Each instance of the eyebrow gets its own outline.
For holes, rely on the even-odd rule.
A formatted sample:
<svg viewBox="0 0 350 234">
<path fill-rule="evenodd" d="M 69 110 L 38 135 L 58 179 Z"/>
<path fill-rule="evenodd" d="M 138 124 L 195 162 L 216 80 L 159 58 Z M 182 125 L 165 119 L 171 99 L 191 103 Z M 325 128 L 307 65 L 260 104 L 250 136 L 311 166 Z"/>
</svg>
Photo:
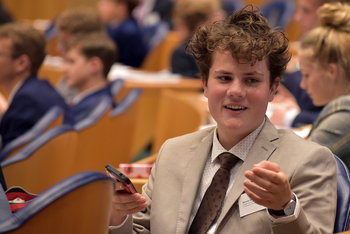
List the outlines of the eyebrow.
<svg viewBox="0 0 350 234">
<path fill-rule="evenodd" d="M 218 73 L 227 74 L 232 74 L 232 72 L 230 72 L 223 70 L 217 70 L 219 71 L 214 71 L 214 73 Z"/>
<path fill-rule="evenodd" d="M 264 76 L 264 74 L 256 71 L 252 72 L 244 73 L 244 75 L 257 75 Z"/>
<path fill-rule="evenodd" d="M 248 72 L 243 74 L 243 75 L 250 76 L 257 75 L 264 76 L 264 74 L 256 71 L 252 71 L 254 72 Z M 219 70 L 214 72 L 215 73 L 219 73 L 231 75 L 234 73 L 223 70 Z"/>
</svg>

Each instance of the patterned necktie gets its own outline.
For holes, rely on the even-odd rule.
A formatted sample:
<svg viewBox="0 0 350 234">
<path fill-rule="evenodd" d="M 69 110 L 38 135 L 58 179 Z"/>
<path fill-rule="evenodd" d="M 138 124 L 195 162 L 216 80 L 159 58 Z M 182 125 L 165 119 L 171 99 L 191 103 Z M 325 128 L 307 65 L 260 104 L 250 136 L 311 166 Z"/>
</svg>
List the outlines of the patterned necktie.
<svg viewBox="0 0 350 234">
<path fill-rule="evenodd" d="M 239 161 L 239 158 L 228 152 L 225 152 L 218 156 L 221 162 L 220 167 L 214 176 L 211 183 L 206 192 L 203 198 L 196 215 L 189 230 L 189 234 L 203 234 L 207 232 L 212 223 L 219 214 L 228 186 L 230 177 L 230 171 L 233 166 Z"/>
</svg>

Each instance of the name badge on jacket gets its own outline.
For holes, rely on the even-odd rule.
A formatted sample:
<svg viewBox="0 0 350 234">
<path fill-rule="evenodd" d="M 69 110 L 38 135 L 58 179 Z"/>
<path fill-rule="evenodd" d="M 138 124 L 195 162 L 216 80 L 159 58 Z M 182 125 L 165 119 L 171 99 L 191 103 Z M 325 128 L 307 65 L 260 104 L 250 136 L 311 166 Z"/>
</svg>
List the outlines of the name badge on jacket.
<svg viewBox="0 0 350 234">
<path fill-rule="evenodd" d="M 249 215 L 258 211 L 266 209 L 266 207 L 260 205 L 255 203 L 254 201 L 250 199 L 246 193 L 245 193 L 241 195 L 238 202 L 239 202 L 239 208 L 240 216 L 241 218 L 247 215 Z"/>
</svg>

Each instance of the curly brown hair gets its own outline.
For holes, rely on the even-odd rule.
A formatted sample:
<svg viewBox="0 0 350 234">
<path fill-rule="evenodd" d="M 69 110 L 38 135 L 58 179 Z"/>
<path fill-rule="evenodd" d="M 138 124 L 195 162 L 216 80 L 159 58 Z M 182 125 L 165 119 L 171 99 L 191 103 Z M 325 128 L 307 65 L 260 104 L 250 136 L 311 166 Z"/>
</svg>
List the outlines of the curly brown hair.
<svg viewBox="0 0 350 234">
<path fill-rule="evenodd" d="M 231 51 L 232 57 L 240 63 L 249 63 L 253 66 L 256 62 L 267 58 L 267 65 L 270 72 L 270 86 L 274 83 L 276 78 L 282 76 L 291 57 L 289 50 L 289 40 L 283 31 L 271 29 L 268 25 L 266 19 L 261 13 L 258 8 L 249 5 L 237 11 L 226 21 L 218 21 L 213 24 L 200 27 L 195 34 L 190 40 L 186 48 L 187 52 L 193 55 L 200 70 L 200 75 L 207 83 L 209 74 L 209 70 L 212 65 L 213 56 L 215 51 Z"/>
</svg>

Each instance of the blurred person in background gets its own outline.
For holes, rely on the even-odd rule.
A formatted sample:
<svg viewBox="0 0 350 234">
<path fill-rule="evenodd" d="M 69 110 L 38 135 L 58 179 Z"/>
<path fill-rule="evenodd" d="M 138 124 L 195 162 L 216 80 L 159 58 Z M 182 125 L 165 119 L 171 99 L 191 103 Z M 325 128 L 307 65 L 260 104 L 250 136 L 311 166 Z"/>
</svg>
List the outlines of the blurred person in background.
<svg viewBox="0 0 350 234">
<path fill-rule="evenodd" d="M 147 51 L 142 38 L 142 34 L 140 29 L 136 21 L 132 15 L 133 11 L 138 4 L 138 0 L 100 0 L 97 5 L 98 12 L 102 20 L 106 25 L 107 33 L 115 43 L 117 45 L 119 53 L 119 57 L 118 62 L 125 65 L 133 67 L 140 67 L 145 57 Z"/>
<path fill-rule="evenodd" d="M 12 16 L 4 6 L 4 5 L 1 0 L 0 3 L 0 25 L 3 24 L 13 22 L 14 20 Z"/>
<path fill-rule="evenodd" d="M 139 4 L 138 5 L 135 9 L 133 13 L 134 16 L 141 28 L 146 27 L 157 24 L 157 23 L 161 21 L 166 23 L 167 24 L 169 29 L 173 28 L 172 27 L 172 11 L 174 4 L 175 0 L 140 0 Z"/>
<path fill-rule="evenodd" d="M 101 97 L 105 96 L 113 101 L 113 97 L 110 84 L 107 79 L 107 76 L 114 62 L 117 53 L 115 44 L 108 36 L 100 33 L 95 33 L 93 34 L 73 36 L 67 44 L 67 52 L 65 58 L 64 72 L 67 80 L 67 86 L 71 88 L 76 88 L 79 93 L 74 98 L 71 103 L 70 109 L 72 113 L 75 123 L 83 119 L 89 115 L 99 101 Z"/>
<path fill-rule="evenodd" d="M 226 13 L 221 9 L 221 0 L 181 0 L 176 2 L 173 11 L 173 21 L 174 29 L 180 36 L 182 42 L 175 50 L 172 55 L 171 60 L 171 69 L 173 73 L 179 74 L 185 77 L 192 78 L 200 78 L 196 75 L 199 73 L 199 69 L 197 65 L 194 57 L 186 51 L 186 47 L 189 39 L 193 36 L 196 30 L 201 26 L 208 22 L 213 22 L 217 20 L 222 20 L 226 18 Z"/>
<path fill-rule="evenodd" d="M 8 100 L 9 104 L 8 108 L 2 117 L 0 125 L 0 134 L 2 138 L 2 146 L 4 147 L 13 140 L 27 131 L 34 126 L 41 117 L 53 106 L 60 106 L 64 111 L 65 115 L 64 122 L 68 124 L 73 123 L 68 106 L 47 80 L 38 80 L 37 73 L 46 55 L 46 42 L 42 34 L 31 26 L 23 23 L 9 23 L 0 27 L 0 85 L 4 92 L 9 96 Z"/>
<path fill-rule="evenodd" d="M 70 9 L 63 12 L 59 15 L 55 21 L 55 26 L 57 27 L 58 31 L 56 49 L 60 56 L 64 59 L 67 51 L 67 43 L 73 36 L 78 34 L 85 35 L 92 33 L 104 33 L 104 28 L 103 23 L 99 16 L 97 10 L 90 8 L 77 8 L 75 9 Z M 64 98 L 67 103 L 70 103 L 74 97 L 79 93 L 77 89 L 67 87 L 66 82 L 66 78 L 62 77 L 58 83 L 56 89 Z"/>
<path fill-rule="evenodd" d="M 301 88 L 305 89 L 311 98 L 315 106 L 324 106 L 319 116 L 314 123 L 311 131 L 307 139 L 318 143 L 329 148 L 335 154 L 341 158 L 350 170 L 350 83 L 350 4 L 345 4 L 339 3 L 325 4 L 319 10 L 319 26 L 307 34 L 301 43 L 299 51 L 299 59 L 301 72 L 303 76 L 300 85 Z"/>
<path fill-rule="evenodd" d="M 312 124 L 317 118 L 323 106 L 315 106 L 306 91 L 300 88 L 300 84 L 302 77 L 299 66 L 299 60 L 297 54 L 294 54 L 289 64 L 285 75 L 281 82 L 276 99 L 283 103 L 282 108 L 276 108 L 272 116 L 270 117 L 272 122 L 277 125 L 296 127 Z M 300 30 L 300 40 L 302 40 L 309 31 L 318 26 L 318 16 L 317 9 L 325 3 L 336 2 L 350 2 L 349 0 L 297 0 L 297 9 L 294 15 L 294 21 L 297 23 Z M 297 51 L 300 43 L 298 40 L 297 42 L 291 43 L 291 51 Z"/>
</svg>

